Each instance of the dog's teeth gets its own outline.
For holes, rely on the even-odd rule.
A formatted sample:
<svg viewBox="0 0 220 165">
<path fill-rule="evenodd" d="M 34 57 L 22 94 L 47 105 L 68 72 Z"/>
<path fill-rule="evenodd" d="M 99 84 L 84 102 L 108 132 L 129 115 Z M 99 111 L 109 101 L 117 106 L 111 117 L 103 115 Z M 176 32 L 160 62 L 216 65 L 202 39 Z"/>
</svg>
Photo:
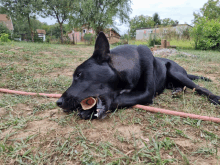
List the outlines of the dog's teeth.
<svg viewBox="0 0 220 165">
<path fill-rule="evenodd" d="M 96 114 L 93 115 L 98 117 L 98 113 Z"/>
</svg>

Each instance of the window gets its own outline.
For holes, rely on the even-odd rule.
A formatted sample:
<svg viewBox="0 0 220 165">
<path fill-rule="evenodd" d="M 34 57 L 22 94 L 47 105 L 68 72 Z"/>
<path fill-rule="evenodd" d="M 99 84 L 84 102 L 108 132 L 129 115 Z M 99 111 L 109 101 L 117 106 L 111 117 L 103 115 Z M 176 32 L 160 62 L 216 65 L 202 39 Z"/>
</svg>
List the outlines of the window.
<svg viewBox="0 0 220 165">
<path fill-rule="evenodd" d="M 86 33 L 86 29 L 85 30 L 84 28 L 83 33 Z"/>
</svg>

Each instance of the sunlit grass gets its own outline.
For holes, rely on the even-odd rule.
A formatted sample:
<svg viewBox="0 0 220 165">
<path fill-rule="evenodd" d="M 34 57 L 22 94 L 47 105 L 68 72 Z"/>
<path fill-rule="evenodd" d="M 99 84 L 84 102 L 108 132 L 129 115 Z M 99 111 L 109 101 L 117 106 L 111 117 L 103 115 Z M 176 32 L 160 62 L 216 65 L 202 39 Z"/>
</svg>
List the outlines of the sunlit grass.
<svg viewBox="0 0 220 165">
<path fill-rule="evenodd" d="M 166 40 L 170 42 L 170 45 L 174 45 L 175 46 L 179 49 L 194 49 L 194 44 L 193 40 L 180 40 L 173 39 L 169 40 Z M 148 40 L 129 40 L 129 44 L 134 45 L 147 45 L 148 47 Z"/>
<path fill-rule="evenodd" d="M 171 40 L 170 41 L 170 45 L 174 45 L 178 47 L 176 48 L 185 49 L 194 49 L 195 45 L 194 47 L 194 41 L 192 40 L 177 40 L 173 39 Z"/>
</svg>

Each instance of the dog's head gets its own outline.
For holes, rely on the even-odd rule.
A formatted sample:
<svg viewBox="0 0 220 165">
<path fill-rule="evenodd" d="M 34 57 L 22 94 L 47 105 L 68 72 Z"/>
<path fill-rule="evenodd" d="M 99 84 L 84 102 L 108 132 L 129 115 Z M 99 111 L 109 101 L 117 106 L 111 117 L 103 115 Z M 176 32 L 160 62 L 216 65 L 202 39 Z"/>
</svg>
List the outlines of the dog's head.
<svg viewBox="0 0 220 165">
<path fill-rule="evenodd" d="M 82 110 L 80 103 L 83 100 L 89 97 L 99 98 L 98 99 L 103 102 L 98 104 L 103 105 L 106 100 L 102 100 L 100 98 L 104 98 L 107 94 L 110 98 L 113 95 L 108 95 L 110 93 L 117 90 L 118 86 L 118 76 L 116 71 L 111 66 L 111 59 L 110 54 L 109 43 L 104 33 L 100 32 L 96 40 L 94 53 L 90 58 L 77 67 L 73 75 L 73 80 L 71 85 L 62 95 L 57 102 L 57 105 L 65 111 L 69 111 L 78 110 L 80 117 L 84 119 L 95 118 L 94 114 L 97 107 L 87 110 Z"/>
</svg>

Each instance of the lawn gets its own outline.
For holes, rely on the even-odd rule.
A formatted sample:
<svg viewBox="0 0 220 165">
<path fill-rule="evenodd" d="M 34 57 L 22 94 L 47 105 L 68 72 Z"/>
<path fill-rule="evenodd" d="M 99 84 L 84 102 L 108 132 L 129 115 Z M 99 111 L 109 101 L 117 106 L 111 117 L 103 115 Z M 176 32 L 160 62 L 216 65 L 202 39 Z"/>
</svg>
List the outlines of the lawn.
<svg viewBox="0 0 220 165">
<path fill-rule="evenodd" d="M 165 164 L 220 164 L 220 125 L 216 123 L 147 112 L 139 109 L 120 109 L 109 115 L 103 120 L 83 120 L 79 118 L 75 112 L 67 114 L 55 105 L 57 99 L 44 97 L 24 96 L 0 93 L 0 164 L 96 164 L 107 164 L 111 165 L 128 164 L 156 164 L 160 165 Z M 73 71 L 78 65 L 91 56 L 94 48 L 93 46 L 77 45 L 41 44 L 32 43 L 13 42 L 9 43 L 0 44 L 0 88 L 5 88 L 30 92 L 59 93 L 64 92 L 71 83 Z M 214 93 L 220 95 L 220 53 L 215 51 L 205 51 L 185 50 L 181 49 L 179 54 L 167 57 L 182 65 L 190 74 L 202 75 L 210 78 L 212 82 L 196 81 L 194 82 L 208 89 Z M 209 103 L 206 97 L 199 96 L 188 88 L 185 92 L 176 97 L 172 97 L 172 90 L 165 90 L 164 93 L 154 99 L 154 103 L 151 106 L 201 115 L 216 117 L 220 118 L 220 106 L 215 106 Z M 195 56 L 187 56 L 180 52 L 185 52 Z"/>
<path fill-rule="evenodd" d="M 169 40 L 166 40 L 170 42 L 170 45 L 174 45 L 175 46 L 179 49 L 192 49 L 190 50 L 194 49 L 195 45 L 194 47 L 194 41 L 192 40 L 180 40 L 173 39 Z M 146 40 L 131 40 L 130 39 L 129 44 L 140 45 L 148 45 L 148 41 Z"/>
</svg>

